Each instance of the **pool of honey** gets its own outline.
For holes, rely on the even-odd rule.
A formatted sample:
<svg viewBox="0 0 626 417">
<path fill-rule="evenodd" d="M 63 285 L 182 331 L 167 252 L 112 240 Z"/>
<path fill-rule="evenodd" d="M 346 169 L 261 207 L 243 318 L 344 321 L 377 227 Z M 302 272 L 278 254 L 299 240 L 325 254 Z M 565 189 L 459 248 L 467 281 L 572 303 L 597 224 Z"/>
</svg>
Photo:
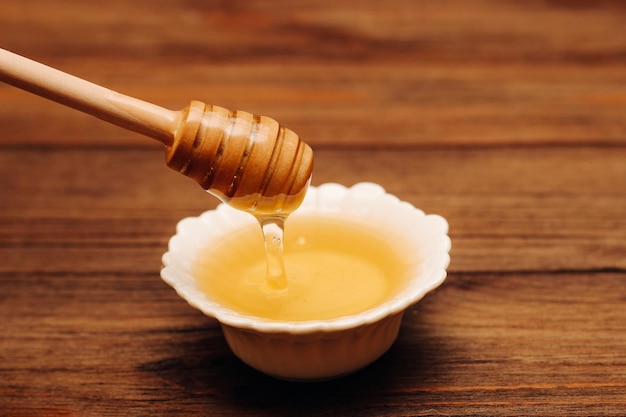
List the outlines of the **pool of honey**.
<svg viewBox="0 0 626 417">
<path fill-rule="evenodd" d="M 365 225 L 345 219 L 339 219 L 323 216 L 292 216 L 286 221 L 283 257 L 288 285 L 280 290 L 267 283 L 267 264 L 263 235 L 259 226 L 251 225 L 228 234 L 217 244 L 201 249 L 193 268 L 193 274 L 202 290 L 212 299 L 229 308 L 238 312 L 272 320 L 297 321 L 328 319 L 359 313 L 376 306 L 389 299 L 406 281 L 406 262 L 400 255 L 395 242 Z"/>
</svg>

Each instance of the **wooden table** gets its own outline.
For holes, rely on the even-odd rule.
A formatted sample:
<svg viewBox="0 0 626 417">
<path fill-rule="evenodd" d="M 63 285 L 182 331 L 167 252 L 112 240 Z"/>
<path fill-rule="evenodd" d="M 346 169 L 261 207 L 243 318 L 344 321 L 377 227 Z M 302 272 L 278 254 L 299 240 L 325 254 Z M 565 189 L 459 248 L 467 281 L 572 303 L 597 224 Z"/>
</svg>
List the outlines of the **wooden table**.
<svg viewBox="0 0 626 417">
<path fill-rule="evenodd" d="M 218 202 L 190 180 L 166 168 L 158 143 L 3 84 L 0 91 L 0 415 L 18 417 L 52 416 L 383 415 L 626 415 L 626 8 L 622 1 L 424 1 L 402 0 L 353 2 L 344 0 L 193 2 L 189 1 L 107 2 L 4 0 L 0 6 L 0 46 L 116 90 L 177 110 L 193 99 L 272 116 L 300 134 L 316 151 L 315 183 L 372 181 L 428 212 L 448 218 L 453 246 L 448 281 L 407 312 L 397 344 L 375 364 L 352 376 L 326 383 L 298 384 L 276 381 L 246 367 L 229 352 L 216 322 L 191 308 L 159 279 L 160 259 L 178 220 L 214 208 Z"/>
</svg>

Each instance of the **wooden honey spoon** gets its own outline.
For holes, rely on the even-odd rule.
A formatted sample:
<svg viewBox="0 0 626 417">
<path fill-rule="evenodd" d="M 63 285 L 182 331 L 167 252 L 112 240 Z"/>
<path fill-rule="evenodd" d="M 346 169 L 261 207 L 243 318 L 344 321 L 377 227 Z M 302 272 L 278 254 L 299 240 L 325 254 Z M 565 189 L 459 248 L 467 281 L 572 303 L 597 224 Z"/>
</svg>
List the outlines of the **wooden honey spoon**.
<svg viewBox="0 0 626 417">
<path fill-rule="evenodd" d="M 193 179 L 205 189 L 236 208 L 250 212 L 256 216 L 287 215 L 300 205 L 309 183 L 313 165 L 313 151 L 294 132 L 281 126 L 273 119 L 240 111 L 230 111 L 224 108 L 193 101 L 181 111 L 173 111 L 108 89 L 0 48 L 0 80 L 19 88 L 160 141 L 165 145 L 165 159 L 168 166 Z"/>
</svg>

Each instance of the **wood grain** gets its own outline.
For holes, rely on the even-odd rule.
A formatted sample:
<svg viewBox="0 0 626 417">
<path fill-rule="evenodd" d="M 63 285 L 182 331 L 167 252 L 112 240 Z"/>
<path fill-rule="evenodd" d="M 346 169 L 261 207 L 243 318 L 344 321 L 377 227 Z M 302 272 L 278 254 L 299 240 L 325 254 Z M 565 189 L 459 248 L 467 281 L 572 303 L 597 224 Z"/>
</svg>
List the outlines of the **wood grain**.
<svg viewBox="0 0 626 417">
<path fill-rule="evenodd" d="M 126 94 L 176 110 L 186 106 L 191 99 L 270 116 L 294 130 L 313 145 L 366 143 L 370 145 L 423 144 L 623 143 L 626 130 L 626 72 L 626 35 L 622 27 L 626 11 L 619 1 L 529 1 L 522 4 L 509 1 L 430 1 L 392 0 L 382 9 L 376 2 L 367 2 L 357 11 L 350 2 L 278 1 L 268 5 L 258 2 L 152 2 L 148 5 L 130 4 L 122 0 L 107 1 L 107 8 L 66 0 L 52 4 L 41 0 L 26 2 L 4 1 L 0 30 L 3 47 Z M 0 86 L 0 120 L 6 141 L 15 144 L 79 144 L 106 143 L 150 146 L 149 141 L 5 86 Z M 22 129 L 34 119 L 43 118 L 35 134 Z"/>
<path fill-rule="evenodd" d="M 165 167 L 163 150 L 154 142 L 2 84 L 0 88 L 0 417 L 73 416 L 172 416 L 309 415 L 314 416 L 623 415 L 626 408 L 626 182 L 626 32 L 623 28 L 626 6 L 617 0 L 443 1 L 343 1 L 155 1 L 142 3 L 112 0 L 104 4 L 67 0 L 55 2 L 5 0 L 0 5 L 0 38 L 4 47 L 105 86 L 175 110 L 194 99 L 274 117 L 312 144 L 316 155 L 313 183 L 374 181 L 428 213 L 439 213 L 448 219 L 453 246 L 449 276 L 444 285 L 407 311 L 397 344 L 375 364 L 349 377 L 320 384 L 293 384 L 267 378 L 244 365 L 229 352 L 217 323 L 188 306 L 159 277 L 162 255 L 179 219 L 216 207 L 217 200 L 188 179 Z"/>
<path fill-rule="evenodd" d="M 385 186 L 387 190 L 429 213 L 439 213 L 448 219 L 454 244 L 450 270 L 468 272 L 626 270 L 626 260 L 622 255 L 626 240 L 626 184 L 614 179 L 626 177 L 626 150 L 622 148 L 607 149 L 594 147 L 554 148 L 505 149 L 377 150 L 318 150 L 314 184 L 336 181 L 349 185 L 361 181 L 375 181 Z M 158 262 L 156 255 L 165 250 L 167 240 L 179 218 L 198 215 L 217 204 L 218 200 L 206 193 L 191 180 L 165 167 L 159 151 L 137 150 L 67 150 L 43 152 L 36 150 L 14 150 L 0 153 L 0 176 L 5 178 L 1 237 L 6 246 L 0 250 L 17 256 L 19 263 L 3 262 L 0 271 L 26 271 L 34 267 L 34 260 L 44 261 L 42 268 L 62 273 L 68 268 L 105 268 L 122 273 L 129 269 L 150 273 Z M 69 265 L 63 266 L 64 253 L 96 253 L 103 248 L 107 251 L 100 260 L 74 255 L 66 258 Z M 155 250 L 155 259 L 147 264 L 142 256 Z M 142 260 L 134 265 L 134 256 Z"/>
</svg>

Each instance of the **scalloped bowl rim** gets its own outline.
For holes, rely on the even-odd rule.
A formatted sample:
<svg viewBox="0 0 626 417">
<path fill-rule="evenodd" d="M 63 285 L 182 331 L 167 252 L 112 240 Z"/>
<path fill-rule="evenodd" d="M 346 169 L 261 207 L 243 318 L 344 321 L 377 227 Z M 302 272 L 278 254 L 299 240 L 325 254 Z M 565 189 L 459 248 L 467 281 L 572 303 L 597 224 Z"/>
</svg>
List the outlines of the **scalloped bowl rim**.
<svg viewBox="0 0 626 417">
<path fill-rule="evenodd" d="M 248 223 L 257 223 L 253 216 L 230 207 L 223 203 L 213 210 L 206 211 L 197 217 L 187 217 L 177 223 L 177 233 L 169 240 L 168 251 L 162 257 L 161 278 L 193 307 L 214 318 L 224 325 L 266 333 L 286 333 L 297 334 L 340 331 L 374 323 L 405 310 L 444 282 L 450 260 L 451 241 L 448 235 L 448 223 L 443 217 L 433 214 L 426 215 L 423 211 L 389 194 L 378 184 L 366 182 L 356 184 L 349 188 L 336 183 L 328 183 L 317 186 L 311 186 L 301 207 L 289 217 L 304 216 L 311 213 L 327 215 L 333 219 L 366 220 L 375 217 L 377 222 L 389 221 L 407 242 L 421 252 L 430 252 L 429 256 L 417 259 L 413 262 L 415 269 L 412 273 L 421 276 L 411 276 L 408 283 L 395 296 L 379 305 L 360 313 L 325 320 L 283 321 L 272 320 L 237 312 L 214 301 L 198 288 L 190 271 L 194 256 L 212 238 L 217 238 Z M 411 232 L 418 232 L 429 239 L 427 249 L 424 240 L 417 241 Z M 390 209 L 393 216 L 380 217 L 380 213 L 389 213 Z"/>
</svg>

